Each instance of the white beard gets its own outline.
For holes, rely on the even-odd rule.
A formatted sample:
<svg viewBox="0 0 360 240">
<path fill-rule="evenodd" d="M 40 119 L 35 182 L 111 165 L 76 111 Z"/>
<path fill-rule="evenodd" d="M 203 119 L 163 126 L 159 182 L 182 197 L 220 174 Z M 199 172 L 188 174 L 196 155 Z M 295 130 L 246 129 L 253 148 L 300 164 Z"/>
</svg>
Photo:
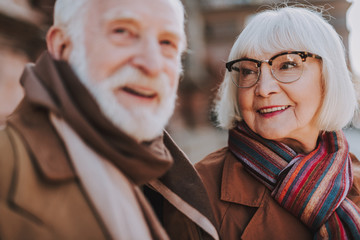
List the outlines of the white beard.
<svg viewBox="0 0 360 240">
<path fill-rule="evenodd" d="M 129 65 L 125 66 L 108 78 L 100 81 L 95 81 L 89 77 L 85 51 L 84 46 L 75 46 L 70 55 L 69 62 L 75 72 L 80 80 L 90 92 L 97 102 L 102 112 L 115 126 L 140 142 L 151 140 L 162 134 L 163 130 L 174 111 L 176 99 L 176 89 L 169 86 L 170 80 L 166 74 L 162 73 L 157 78 L 150 78 L 145 75 L 139 70 Z M 126 108 L 119 102 L 114 94 L 113 90 L 130 83 L 138 83 L 144 86 L 149 86 L 156 91 L 160 100 L 156 107 L 152 107 L 137 105 L 129 109 Z"/>
</svg>

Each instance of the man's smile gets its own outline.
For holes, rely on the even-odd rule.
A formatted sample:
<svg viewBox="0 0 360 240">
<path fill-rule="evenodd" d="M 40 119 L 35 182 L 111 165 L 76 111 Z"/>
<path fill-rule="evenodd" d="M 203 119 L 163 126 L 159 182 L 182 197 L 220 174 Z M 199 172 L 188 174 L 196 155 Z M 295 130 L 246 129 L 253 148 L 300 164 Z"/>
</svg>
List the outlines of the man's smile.
<svg viewBox="0 0 360 240">
<path fill-rule="evenodd" d="M 153 90 L 140 87 L 132 87 L 126 86 L 121 89 L 127 93 L 138 96 L 138 97 L 151 98 L 151 99 L 156 97 L 157 95 L 158 94 L 154 91 Z"/>
</svg>

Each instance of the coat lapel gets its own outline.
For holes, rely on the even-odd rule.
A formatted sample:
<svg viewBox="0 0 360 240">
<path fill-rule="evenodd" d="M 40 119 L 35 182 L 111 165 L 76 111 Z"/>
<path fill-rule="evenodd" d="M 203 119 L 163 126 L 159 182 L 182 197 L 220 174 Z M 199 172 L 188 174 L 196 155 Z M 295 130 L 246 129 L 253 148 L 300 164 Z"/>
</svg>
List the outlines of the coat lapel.
<svg viewBox="0 0 360 240">
<path fill-rule="evenodd" d="M 299 231 L 296 239 L 310 239 L 309 233 L 306 227 L 296 218 L 290 214 L 284 209 L 278 205 L 272 197 L 270 192 L 266 187 L 247 172 L 242 164 L 229 152 L 226 157 L 222 174 L 221 191 L 221 200 L 235 204 L 246 206 L 250 208 L 256 208 L 255 212 L 246 226 L 241 235 L 241 239 L 246 240 L 284 239 L 289 239 L 289 236 L 293 236 L 295 240 L 294 232 Z"/>
<path fill-rule="evenodd" d="M 54 128 L 51 124 L 49 120 L 48 112 L 40 108 L 31 108 L 24 100 L 16 111 L 20 112 L 9 119 L 9 125 L 21 132 L 22 136 L 28 145 L 29 149 L 34 157 L 34 162 L 42 176 L 47 180 L 53 182 L 59 182 L 70 180 L 74 180 L 76 176 L 64 146 L 61 140 L 58 136 Z M 30 111 L 25 110 L 30 108 Z"/>
<path fill-rule="evenodd" d="M 111 238 L 102 220 L 93 205 L 90 199 L 80 183 L 72 166 L 63 144 L 48 119 L 47 113 L 41 109 L 32 109 L 28 112 L 23 112 L 22 108 L 26 109 L 24 101 L 18 109 L 19 114 L 9 120 L 9 126 L 7 130 L 12 137 L 15 151 L 15 167 L 9 197 L 9 202 L 14 210 L 26 218 L 49 230 L 54 236 L 66 238 L 72 235 L 71 239 L 100 239 Z"/>
<path fill-rule="evenodd" d="M 221 200 L 233 203 L 244 205 L 251 207 L 259 207 L 262 203 L 265 194 L 266 188 L 265 186 L 256 180 L 248 173 L 246 171 L 241 163 L 235 159 L 235 157 L 229 152 L 226 157 L 224 164 L 222 176 L 221 189 Z"/>
</svg>

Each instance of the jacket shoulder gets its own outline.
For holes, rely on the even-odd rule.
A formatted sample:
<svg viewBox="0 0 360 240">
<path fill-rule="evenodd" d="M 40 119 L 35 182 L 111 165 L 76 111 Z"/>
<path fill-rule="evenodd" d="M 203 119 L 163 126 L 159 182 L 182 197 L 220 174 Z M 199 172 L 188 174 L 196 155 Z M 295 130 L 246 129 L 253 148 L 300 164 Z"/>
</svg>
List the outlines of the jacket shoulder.
<svg viewBox="0 0 360 240">
<path fill-rule="evenodd" d="M 212 153 L 207 156 L 202 160 L 194 165 L 199 174 L 203 182 L 209 197 L 210 202 L 212 207 L 216 222 L 217 222 L 218 226 L 221 226 L 224 215 L 226 213 L 226 209 L 230 206 L 229 202 L 221 201 L 221 187 L 224 164 L 226 157 L 229 153 L 228 148 L 226 147 Z"/>
<path fill-rule="evenodd" d="M 354 154 L 350 153 L 351 161 L 352 161 L 353 179 L 353 185 L 347 197 L 353 201 L 359 208 L 360 206 L 360 162 Z"/>
<path fill-rule="evenodd" d="M 206 174 L 206 172 L 211 172 L 214 170 L 218 170 L 220 166 L 222 166 L 226 156 L 229 153 L 228 148 L 229 147 L 224 147 L 208 155 L 203 159 L 197 163 L 195 165 L 196 170 L 200 173 L 200 175 Z"/>
<path fill-rule="evenodd" d="M 7 126 L 7 128 L 0 130 L 0 198 L 2 202 L 4 200 L 2 196 L 7 196 L 11 183 L 11 181 L 15 166 L 15 162 L 16 148 L 14 140 L 14 134 L 12 130 L 10 130 Z"/>
<path fill-rule="evenodd" d="M 208 192 L 210 198 L 216 197 L 219 198 L 218 194 L 220 194 L 220 190 L 215 193 L 211 193 L 210 194 L 209 189 L 214 189 L 215 185 L 220 187 L 221 183 L 223 168 L 226 157 L 229 152 L 227 147 L 225 147 L 214 152 L 205 157 L 204 159 L 194 165 L 199 174 Z M 215 194 L 218 196 L 213 196 L 213 194 Z"/>
</svg>

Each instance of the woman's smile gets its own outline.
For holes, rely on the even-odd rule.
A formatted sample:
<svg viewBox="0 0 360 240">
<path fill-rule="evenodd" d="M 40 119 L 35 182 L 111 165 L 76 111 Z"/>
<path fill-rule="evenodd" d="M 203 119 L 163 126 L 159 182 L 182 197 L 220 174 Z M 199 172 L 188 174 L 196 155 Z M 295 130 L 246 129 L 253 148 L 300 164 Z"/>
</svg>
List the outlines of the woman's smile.
<svg viewBox="0 0 360 240">
<path fill-rule="evenodd" d="M 256 112 L 260 114 L 261 116 L 266 118 L 270 118 L 279 114 L 280 114 L 285 111 L 291 106 L 289 105 L 279 105 L 275 106 L 269 106 L 263 107 L 257 110 Z"/>
</svg>

